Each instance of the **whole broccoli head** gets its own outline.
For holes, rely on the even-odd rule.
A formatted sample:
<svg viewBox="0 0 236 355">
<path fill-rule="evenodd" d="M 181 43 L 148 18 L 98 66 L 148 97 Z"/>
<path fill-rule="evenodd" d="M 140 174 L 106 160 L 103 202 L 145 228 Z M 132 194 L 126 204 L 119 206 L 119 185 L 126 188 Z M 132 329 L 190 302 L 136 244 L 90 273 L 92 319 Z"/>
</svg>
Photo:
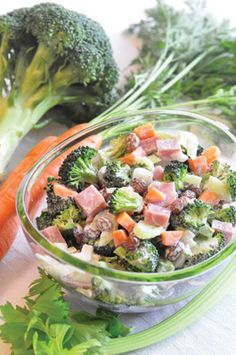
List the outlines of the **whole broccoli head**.
<svg viewBox="0 0 236 355">
<path fill-rule="evenodd" d="M 73 229 L 76 225 L 77 223 L 81 222 L 82 218 L 81 214 L 81 210 L 77 208 L 74 204 L 71 204 L 69 207 L 61 211 L 59 215 L 58 215 L 53 219 L 52 224 L 58 227 L 59 230 L 64 230 Z"/>
<path fill-rule="evenodd" d="M 122 212 L 137 212 L 141 210 L 143 205 L 143 201 L 142 197 L 138 194 L 132 191 L 125 188 L 117 188 L 113 193 L 108 203 L 110 212 L 116 214 Z"/>
<path fill-rule="evenodd" d="M 95 184 L 98 180 L 98 170 L 100 166 L 100 157 L 98 152 L 94 149 L 90 147 L 86 146 L 82 146 L 75 150 L 70 153 L 63 162 L 59 170 L 59 176 L 61 179 L 62 183 L 79 191 L 83 189 L 86 183 L 91 184 Z"/>
<path fill-rule="evenodd" d="M 195 200 L 193 203 L 189 203 L 179 214 L 172 214 L 171 217 L 171 224 L 174 228 L 179 229 L 186 229 L 199 230 L 200 227 L 206 224 L 211 208 L 209 205 L 199 200 Z"/>
<path fill-rule="evenodd" d="M 105 172 L 103 176 L 104 185 L 109 188 L 112 187 L 120 187 L 127 186 L 129 183 L 130 179 L 129 175 L 130 169 L 128 165 L 127 164 L 123 164 L 119 161 L 114 160 L 112 161 L 107 161 L 106 163 Z"/>
<path fill-rule="evenodd" d="M 113 57 L 111 46 L 109 40 L 101 26 L 96 22 L 81 14 L 68 10 L 62 6 L 51 3 L 42 3 L 29 8 L 18 9 L 4 16 L 0 16 L 0 89 L 1 93 L 0 104 L 1 109 L 0 132 L 0 141 L 5 143 L 1 145 L 0 156 L 0 171 L 1 173 L 19 142 L 47 111 L 56 106 L 71 108 L 79 115 L 75 119 L 84 121 L 90 119 L 104 110 L 115 99 L 114 86 L 118 79 L 118 69 Z M 8 120 L 10 114 L 14 119 Z"/>
<path fill-rule="evenodd" d="M 139 245 L 135 251 L 128 251 L 123 247 L 119 247 L 115 249 L 114 253 L 120 258 L 128 263 L 131 268 L 135 271 L 144 272 L 155 272 L 157 268 L 159 259 L 159 255 L 157 250 L 153 244 L 151 242 L 147 241 L 141 241 Z"/>
<path fill-rule="evenodd" d="M 231 206 L 226 208 L 213 210 L 209 215 L 208 220 L 210 223 L 215 219 L 224 222 L 235 224 L 236 220 L 236 208 L 233 206 Z"/>
<path fill-rule="evenodd" d="M 163 175 L 163 180 L 167 182 L 175 182 L 176 188 L 178 190 L 184 189 L 183 188 L 184 184 L 184 180 L 186 175 L 188 171 L 187 165 L 178 161 L 173 161 L 168 164 L 165 167 Z"/>
</svg>

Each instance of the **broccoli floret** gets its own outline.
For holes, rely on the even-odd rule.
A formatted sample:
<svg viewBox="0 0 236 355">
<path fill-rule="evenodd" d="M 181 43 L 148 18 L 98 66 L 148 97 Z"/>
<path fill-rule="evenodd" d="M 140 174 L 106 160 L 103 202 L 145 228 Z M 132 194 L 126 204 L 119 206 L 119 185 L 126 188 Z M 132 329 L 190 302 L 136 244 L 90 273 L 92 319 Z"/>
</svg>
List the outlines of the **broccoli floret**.
<svg viewBox="0 0 236 355">
<path fill-rule="evenodd" d="M 64 210 L 71 206 L 74 203 L 72 198 L 66 198 L 66 199 L 56 195 L 53 191 L 49 190 L 47 193 L 47 199 L 46 197 L 47 205 L 47 209 L 48 211 L 52 216 L 54 218 Z"/>
<path fill-rule="evenodd" d="M 0 90 L 1 94 L 0 103 L 1 110 L 0 129 L 1 148 L 0 153 L 0 172 L 1 174 L 19 142 L 40 119 L 45 113 L 55 106 L 70 107 L 79 114 L 79 119 L 88 120 L 104 110 L 115 98 L 114 87 L 118 79 L 118 69 L 113 57 L 111 46 L 109 40 L 101 26 L 96 22 L 81 14 L 66 9 L 62 6 L 51 3 L 41 3 L 30 8 L 18 9 L 5 16 L 0 16 Z"/>
<path fill-rule="evenodd" d="M 122 212 L 137 212 L 141 210 L 143 205 L 143 201 L 142 197 L 138 194 L 134 192 L 124 188 L 117 188 L 113 193 L 108 203 L 110 212 L 116 214 Z"/>
<path fill-rule="evenodd" d="M 184 185 L 184 180 L 186 175 L 188 171 L 186 164 L 184 164 L 178 161 L 172 161 L 172 162 L 166 165 L 164 171 L 163 176 L 163 180 L 167 182 L 171 182 L 171 181 L 175 182 L 176 188 L 178 190 L 179 190 L 183 189 Z"/>
<path fill-rule="evenodd" d="M 52 224 L 58 227 L 59 230 L 64 230 L 73 229 L 77 223 L 81 222 L 82 219 L 81 214 L 81 210 L 76 207 L 76 206 L 72 204 L 67 208 L 61 211 L 59 215 L 57 215 L 57 217 L 53 219 Z"/>
<path fill-rule="evenodd" d="M 235 224 L 236 220 L 236 208 L 233 206 L 231 206 L 226 208 L 213 210 L 209 215 L 208 220 L 210 223 L 215 219 L 224 222 Z"/>
<path fill-rule="evenodd" d="M 36 221 L 37 227 L 39 230 L 42 230 L 52 225 L 53 220 L 53 216 L 52 215 L 48 210 L 45 210 L 41 212 L 40 216 L 36 217 Z"/>
<path fill-rule="evenodd" d="M 223 248 L 225 247 L 226 243 L 223 233 L 217 232 L 214 236 L 214 237 L 209 240 L 209 248 L 204 247 L 201 251 L 201 245 L 200 243 L 199 247 L 196 252 L 191 255 L 187 255 L 185 258 L 184 267 L 192 266 L 204 261 L 211 257 L 217 253 Z"/>
<path fill-rule="evenodd" d="M 130 169 L 128 165 L 127 164 L 123 164 L 119 161 L 118 161 L 112 160 L 114 161 L 107 161 L 105 169 L 105 172 L 103 176 L 103 179 L 105 187 L 121 187 L 126 186 L 128 185 L 130 180 L 129 173 Z"/>
<path fill-rule="evenodd" d="M 209 175 L 216 177 L 226 184 L 226 185 L 231 196 L 232 200 L 236 200 L 236 171 L 233 171 L 230 166 L 229 164 L 225 163 L 226 164 L 222 164 L 217 160 L 213 162 L 211 166 L 211 171 Z"/>
<path fill-rule="evenodd" d="M 105 257 L 110 257 L 114 256 L 114 252 L 115 248 L 114 241 L 112 240 L 107 244 L 103 246 L 100 246 L 99 243 L 99 239 L 95 240 L 94 239 L 90 239 L 88 242 L 88 244 L 93 246 L 95 254 L 101 255 Z M 100 260 L 102 260 L 101 258 Z"/>
<path fill-rule="evenodd" d="M 179 214 L 172 214 L 171 217 L 171 224 L 174 228 L 179 229 L 188 229 L 199 230 L 200 227 L 206 224 L 211 208 L 209 205 L 199 200 L 195 200 L 193 203 L 189 203 Z"/>
<path fill-rule="evenodd" d="M 151 242 L 147 241 L 142 241 L 139 245 L 135 251 L 129 251 L 124 248 L 125 247 L 120 247 L 116 248 L 114 252 L 117 256 L 123 260 L 125 260 L 133 270 L 133 271 L 146 272 L 155 272 L 157 268 L 159 259 L 159 255 L 157 250 L 153 244 Z"/>
<path fill-rule="evenodd" d="M 99 163 L 100 157 L 98 152 L 94 149 L 90 147 L 86 146 L 82 146 L 75 150 L 70 153 L 63 162 L 59 170 L 59 175 L 63 184 L 70 187 L 74 188 L 79 191 L 80 191 L 84 188 L 86 183 L 91 184 L 95 184 L 98 180 L 98 173 Z"/>
</svg>

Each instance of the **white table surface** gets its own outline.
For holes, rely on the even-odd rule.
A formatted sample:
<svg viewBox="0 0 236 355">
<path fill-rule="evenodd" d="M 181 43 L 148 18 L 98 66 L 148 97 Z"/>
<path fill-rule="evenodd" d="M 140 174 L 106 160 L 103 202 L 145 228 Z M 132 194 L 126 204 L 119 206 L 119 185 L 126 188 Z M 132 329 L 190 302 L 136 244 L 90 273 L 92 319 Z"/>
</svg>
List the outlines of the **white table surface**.
<svg viewBox="0 0 236 355">
<path fill-rule="evenodd" d="M 197 322 L 190 327 L 161 343 L 132 353 L 142 355 L 162 354 L 175 355 L 236 355 L 236 285 L 232 285 L 232 289 L 222 301 Z M 70 0 L 64 1 L 56 1 L 70 8 L 86 14 L 99 21 L 104 27 L 111 39 L 115 56 L 121 70 L 121 79 L 124 74 L 127 65 L 137 52 L 131 41 L 120 34 L 131 23 L 138 21 L 143 15 L 144 9 L 155 4 L 155 0 L 112 0 L 84 0 L 76 1 Z M 37 275 L 36 262 L 32 253 L 27 244 L 23 235 L 19 233 L 10 251 L 0 263 L 0 304 L 10 301 L 14 304 L 23 304 L 22 298 L 26 294 L 28 285 Z M 236 24 L 235 12 L 236 4 L 231 0 L 225 0 L 221 2 L 208 0 L 208 8 L 219 18 L 223 16 L 230 18 Z M 17 163 L 35 141 L 48 134 L 48 127 L 40 131 L 33 132 L 27 136 L 18 149 L 9 167 Z M 146 327 L 173 311 L 173 305 L 172 308 L 138 316 L 129 317 L 137 327 L 141 324 Z M 28 6 L 39 2 L 27 0 L 10 0 L 1 3 L 0 13 L 4 13 L 17 7 Z M 0 342 L 0 355 L 6 355 L 10 354 L 9 346 Z M 65 129 L 56 123 L 50 126 L 50 131 L 59 133 Z M 181 6 L 182 0 L 171 0 L 177 7 Z"/>
</svg>

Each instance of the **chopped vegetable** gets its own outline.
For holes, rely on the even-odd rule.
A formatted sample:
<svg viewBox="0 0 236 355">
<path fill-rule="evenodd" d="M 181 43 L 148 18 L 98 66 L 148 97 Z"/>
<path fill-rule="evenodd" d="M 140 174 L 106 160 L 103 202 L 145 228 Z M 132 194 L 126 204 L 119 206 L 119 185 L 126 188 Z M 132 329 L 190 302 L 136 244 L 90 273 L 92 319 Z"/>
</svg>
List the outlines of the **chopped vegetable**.
<svg viewBox="0 0 236 355">
<path fill-rule="evenodd" d="M 127 262 L 131 268 L 135 271 L 144 272 L 155 272 L 157 268 L 159 257 L 158 251 L 157 250 L 154 246 L 153 244 L 148 241 L 142 241 L 135 251 L 128 251 L 123 247 L 119 247 L 115 250 L 115 254 L 121 259 Z"/>
<path fill-rule="evenodd" d="M 198 199 L 207 204 L 211 205 L 212 207 L 216 206 L 219 202 L 220 200 L 219 195 L 213 192 L 205 190 L 206 191 L 202 192 Z"/>
<path fill-rule="evenodd" d="M 162 232 L 161 236 L 162 240 L 162 244 L 166 246 L 172 246 L 177 244 L 179 240 L 183 237 L 184 233 L 184 231 L 180 231 L 176 230 L 177 231 L 166 231 Z"/>
<path fill-rule="evenodd" d="M 142 210 L 143 204 L 143 200 L 141 196 L 137 193 L 136 193 L 131 189 L 119 188 L 114 191 L 109 202 L 109 209 L 111 213 L 113 213 L 117 214 L 121 212 L 137 212 L 141 210 Z"/>
<path fill-rule="evenodd" d="M 156 136 L 156 132 L 151 123 L 147 123 L 147 124 L 142 125 L 134 129 L 134 133 L 138 136 L 140 140 L 145 140 L 149 138 L 155 137 Z"/>
<path fill-rule="evenodd" d="M 146 155 L 146 154 L 142 147 L 139 147 L 132 152 L 123 156 L 122 159 L 123 162 L 129 165 L 131 165 L 135 164 L 136 160 L 136 158 L 141 157 L 145 157 Z"/>
<path fill-rule="evenodd" d="M 131 232 L 133 229 L 136 223 L 129 215 L 128 213 L 124 212 L 123 212 L 118 215 L 117 215 L 116 219 L 117 223 L 123 227 L 123 228 L 129 232 Z"/>
<path fill-rule="evenodd" d="M 164 201 L 166 197 L 166 195 L 162 192 L 160 191 L 155 187 L 154 186 L 150 189 L 149 190 L 147 194 L 146 193 L 145 200 L 148 202 L 156 204 L 155 203 L 157 202 Z"/>
<path fill-rule="evenodd" d="M 124 164 L 123 164 L 119 161 L 111 160 L 113 161 L 107 161 L 105 166 L 105 170 L 102 178 L 105 186 L 109 188 L 112 187 L 118 187 L 127 186 L 129 183 L 130 179 L 129 175 L 130 169 L 128 165 Z"/>
<path fill-rule="evenodd" d="M 117 247 L 125 243 L 126 241 L 127 243 L 128 238 L 127 234 L 124 229 L 121 229 L 113 231 L 113 238 L 115 246 Z"/>
<path fill-rule="evenodd" d="M 212 162 L 219 159 L 221 153 L 219 148 L 216 146 L 212 146 L 208 148 L 203 151 L 202 155 L 206 157 L 207 159 L 207 164 L 210 165 L 211 165 Z"/>
<path fill-rule="evenodd" d="M 190 229 L 197 230 L 206 223 L 209 214 L 211 210 L 211 207 L 203 202 L 198 200 L 196 200 L 192 203 L 188 203 L 188 204 L 179 214 L 171 216 L 171 225 L 177 229 Z"/>
<path fill-rule="evenodd" d="M 190 159 L 188 160 L 189 164 L 189 166 L 192 172 L 197 175 L 201 175 L 206 173 L 208 169 L 207 158 L 204 156 L 199 156 L 194 159 Z"/>
<path fill-rule="evenodd" d="M 200 187 L 202 179 L 202 177 L 192 174 L 186 174 L 185 179 L 184 177 L 184 182 L 190 185 L 191 187 L 191 185 L 196 187 Z"/>
<path fill-rule="evenodd" d="M 171 181 L 175 182 L 176 189 L 179 190 L 183 189 L 184 183 L 185 178 L 187 173 L 187 167 L 185 164 L 178 161 L 172 161 L 172 162 L 166 165 L 164 169 L 163 176 L 163 180 L 167 182 L 171 182 Z"/>
<path fill-rule="evenodd" d="M 144 240 L 152 239 L 158 236 L 160 236 L 163 231 L 164 228 L 160 226 L 157 226 L 145 223 L 144 221 L 139 221 L 135 226 L 133 230 L 133 232 L 139 239 Z"/>
<path fill-rule="evenodd" d="M 222 208 L 218 208 L 210 213 L 208 217 L 208 221 L 211 222 L 215 219 L 219 221 L 226 222 L 234 224 L 236 223 L 236 207 L 232 206 L 228 206 L 230 207 Z"/>
</svg>

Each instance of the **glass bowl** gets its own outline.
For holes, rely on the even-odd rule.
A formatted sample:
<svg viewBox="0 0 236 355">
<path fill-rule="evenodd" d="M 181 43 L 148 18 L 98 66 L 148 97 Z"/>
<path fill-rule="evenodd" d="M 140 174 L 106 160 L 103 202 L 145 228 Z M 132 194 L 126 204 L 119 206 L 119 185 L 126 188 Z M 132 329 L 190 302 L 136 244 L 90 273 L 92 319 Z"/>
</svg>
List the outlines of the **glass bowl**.
<svg viewBox="0 0 236 355">
<path fill-rule="evenodd" d="M 76 145 L 81 144 L 95 135 L 102 138 L 100 142 L 101 148 L 105 147 L 111 138 L 127 131 L 127 123 L 132 126 L 151 120 L 158 132 L 173 132 L 177 130 L 191 131 L 197 135 L 201 146 L 218 145 L 224 159 L 232 164 L 236 161 L 236 139 L 225 125 L 194 113 L 181 111 L 150 110 L 152 111 L 141 111 L 121 117 L 116 117 L 106 122 L 91 126 L 66 140 L 54 148 L 37 162 L 25 177 L 20 186 L 17 197 L 17 211 L 22 227 L 27 239 L 41 266 L 54 277 L 68 290 L 76 293 L 79 299 L 88 303 L 105 307 L 113 311 L 126 312 L 145 312 L 166 305 L 176 303 L 196 294 L 230 261 L 236 249 L 236 240 L 231 241 L 224 249 L 207 260 L 194 266 L 170 272 L 160 273 L 142 273 L 121 271 L 92 264 L 84 260 L 79 259 L 75 254 L 57 244 L 52 244 L 40 233 L 35 224 L 35 218 L 43 207 L 45 196 L 43 192 L 43 183 L 48 175 L 49 168 L 56 165 L 69 149 Z M 35 198 L 37 194 L 41 189 L 41 199 Z"/>
</svg>

